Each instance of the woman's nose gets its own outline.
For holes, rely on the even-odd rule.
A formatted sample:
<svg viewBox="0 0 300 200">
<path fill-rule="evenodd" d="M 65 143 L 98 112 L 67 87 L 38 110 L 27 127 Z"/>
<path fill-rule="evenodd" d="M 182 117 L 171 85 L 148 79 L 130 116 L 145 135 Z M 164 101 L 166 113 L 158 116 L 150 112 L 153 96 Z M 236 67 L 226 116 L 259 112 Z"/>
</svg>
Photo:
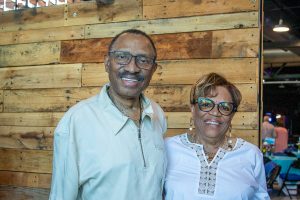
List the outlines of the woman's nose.
<svg viewBox="0 0 300 200">
<path fill-rule="evenodd" d="M 209 113 L 214 116 L 220 116 L 223 115 L 219 112 L 218 105 L 215 105 L 214 107 Z"/>
</svg>

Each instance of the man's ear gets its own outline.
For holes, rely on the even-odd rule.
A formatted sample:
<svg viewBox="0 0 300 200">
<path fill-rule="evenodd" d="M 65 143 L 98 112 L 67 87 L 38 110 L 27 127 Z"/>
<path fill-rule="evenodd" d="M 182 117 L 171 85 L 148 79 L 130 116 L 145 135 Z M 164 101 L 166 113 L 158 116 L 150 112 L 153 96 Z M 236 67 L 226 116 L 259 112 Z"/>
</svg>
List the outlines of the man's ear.
<svg viewBox="0 0 300 200">
<path fill-rule="evenodd" d="M 154 63 L 154 65 L 152 67 L 152 76 L 156 70 L 158 65 L 156 64 L 158 63 Z"/>
<path fill-rule="evenodd" d="M 106 55 L 104 59 L 105 70 L 108 74 L 110 65 L 109 57 Z"/>
<path fill-rule="evenodd" d="M 153 68 L 154 72 L 156 71 L 158 65 L 155 61 Z"/>
</svg>

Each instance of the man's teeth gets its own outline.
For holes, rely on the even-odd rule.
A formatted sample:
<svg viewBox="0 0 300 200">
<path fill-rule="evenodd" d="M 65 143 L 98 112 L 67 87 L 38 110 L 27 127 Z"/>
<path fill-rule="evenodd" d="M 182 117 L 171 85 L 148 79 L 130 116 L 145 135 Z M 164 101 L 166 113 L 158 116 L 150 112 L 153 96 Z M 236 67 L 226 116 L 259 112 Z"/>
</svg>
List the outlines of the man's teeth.
<svg viewBox="0 0 300 200">
<path fill-rule="evenodd" d="M 122 80 L 134 82 L 138 82 L 138 80 L 137 79 L 123 78 L 122 79 Z"/>
<path fill-rule="evenodd" d="M 212 125 L 220 125 L 221 123 L 214 121 L 208 121 L 204 123 L 206 123 Z"/>
</svg>

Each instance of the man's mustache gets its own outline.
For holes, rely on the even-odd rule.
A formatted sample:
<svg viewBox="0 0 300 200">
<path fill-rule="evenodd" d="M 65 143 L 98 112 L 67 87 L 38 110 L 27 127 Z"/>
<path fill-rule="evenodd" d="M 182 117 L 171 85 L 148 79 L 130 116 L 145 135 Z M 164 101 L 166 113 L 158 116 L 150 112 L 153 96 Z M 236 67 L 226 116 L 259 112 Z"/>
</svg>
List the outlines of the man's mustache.
<svg viewBox="0 0 300 200">
<path fill-rule="evenodd" d="M 143 80 L 145 79 L 143 75 L 139 74 L 133 74 L 129 72 L 125 72 L 127 71 L 123 72 L 119 72 L 119 77 L 122 78 L 135 79 L 141 82 L 141 81 L 145 81 Z"/>
</svg>

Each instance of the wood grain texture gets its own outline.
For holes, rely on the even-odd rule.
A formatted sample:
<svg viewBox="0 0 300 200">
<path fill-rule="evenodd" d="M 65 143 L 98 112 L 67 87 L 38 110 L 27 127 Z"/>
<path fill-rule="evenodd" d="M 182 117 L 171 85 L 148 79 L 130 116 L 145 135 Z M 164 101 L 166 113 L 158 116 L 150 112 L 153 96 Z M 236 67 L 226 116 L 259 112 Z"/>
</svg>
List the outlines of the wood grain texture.
<svg viewBox="0 0 300 200">
<path fill-rule="evenodd" d="M 258 127 L 258 113 L 256 112 L 236 112 L 236 113 L 232 120 L 232 128 L 235 129 L 257 129 Z M 166 115 L 168 124 L 168 128 L 172 129 L 176 129 L 180 128 L 180 129 L 184 128 L 188 128 L 190 123 L 191 113 L 189 112 L 166 112 Z"/>
<path fill-rule="evenodd" d="M 73 4 L 68 4 L 67 11 L 65 18 L 65 26 L 76 25 L 94 24 L 103 23 L 119 22 L 124 21 L 138 20 L 142 19 L 142 0 L 114 0 L 114 3 L 109 5 L 96 5 L 95 1 L 89 2 L 84 2 Z"/>
<path fill-rule="evenodd" d="M 99 91 L 99 87 L 84 87 L 82 88 L 54 89 L 14 90 L 8 90 L 4 91 L 4 112 L 64 112 L 77 102 L 97 94 Z M 162 106 L 165 111 L 189 111 L 189 97 L 191 85 L 158 85 L 148 87 L 145 92 L 146 96 L 152 99 Z M 239 111 L 256 111 L 257 107 L 257 97 L 256 99 L 257 89 L 256 84 L 241 84 L 237 85 L 243 96 Z"/>
<path fill-rule="evenodd" d="M 205 58 L 213 58 L 236 57 L 257 57 L 258 49 L 258 31 L 257 27 L 252 29 L 248 29 L 226 30 L 207 32 L 178 33 L 174 34 L 154 35 L 152 37 L 156 45 L 157 43 L 157 56 L 159 60 L 180 59 Z"/>
<path fill-rule="evenodd" d="M 7 200 L 48 200 L 50 191 L 49 189 L 35 188 L 22 187 L 8 186 L 0 186 L 0 199 Z"/>
<path fill-rule="evenodd" d="M 248 129 L 232 129 L 231 133 L 232 135 L 232 137 L 238 137 L 243 139 L 253 144 L 258 145 L 258 138 L 259 138 L 258 134 L 258 130 Z M 165 137 L 170 137 L 178 135 L 184 133 L 190 133 L 188 129 L 188 127 L 184 128 L 178 129 L 168 129 L 166 133 Z"/>
<path fill-rule="evenodd" d="M 38 88 L 50 88 L 73 87 L 81 87 L 81 70 L 82 64 L 63 64 L 59 65 L 51 65 L 39 66 L 19 67 L 15 68 L 15 67 L 0 68 L 0 88 L 7 89 L 15 89 Z"/>
<path fill-rule="evenodd" d="M 114 36 L 124 30 L 131 28 L 139 29 L 151 35 L 156 34 L 178 33 L 183 32 L 198 32 L 229 29 L 249 28 L 258 27 L 258 12 L 244 12 L 240 13 L 224 14 L 201 16 L 187 17 L 183 17 L 164 19 L 153 20 L 133 21 L 117 23 L 97 24 L 87 25 L 85 30 L 86 34 L 86 38 L 105 38 Z"/>
<path fill-rule="evenodd" d="M 255 83 L 256 72 L 256 68 L 258 64 L 258 58 L 230 58 L 228 59 L 203 59 L 181 60 L 159 61 L 157 69 L 153 76 L 150 84 L 153 85 L 178 84 L 193 84 L 203 75 L 212 72 L 220 72 L 229 80 L 234 83 Z M 82 72 L 82 86 L 102 86 L 108 82 L 108 75 L 106 71 L 103 63 L 87 63 L 89 64 L 84 64 Z M 225 68 L 227 70 L 222 70 Z M 190 73 L 185 73 L 188 71 Z"/>
<path fill-rule="evenodd" d="M 157 44 L 157 59 L 160 60 L 182 59 L 195 58 L 210 58 L 212 54 L 212 48 L 213 32 L 207 31 L 209 32 L 203 32 L 181 33 L 172 34 L 156 35 L 152 36 L 155 44 Z"/>
<path fill-rule="evenodd" d="M 232 137 L 238 137 L 243 139 L 257 146 L 259 146 L 259 134 L 258 129 L 252 130 L 247 130 L 233 129 L 231 133 L 232 135 Z"/>
<path fill-rule="evenodd" d="M 72 26 L 70 27 L 62 27 L 48 28 L 42 29 L 28 30 L 9 32 L 0 32 L 0 45 L 14 44 L 29 43 L 37 42 L 56 41 L 62 40 L 79 39 L 83 39 L 84 37 L 84 26 Z"/>
<path fill-rule="evenodd" d="M 258 28 L 252 28 L 250 29 L 222 30 L 220 31 L 196 32 L 155 35 L 151 36 L 155 44 L 156 44 L 158 60 L 174 60 L 189 59 L 206 58 L 251 57 L 257 57 L 258 51 Z M 71 41 L 63 41 L 61 45 L 62 52 L 61 53 L 61 62 L 66 63 L 82 63 L 103 62 L 105 55 L 107 54 L 108 48 L 111 38 L 103 38 L 101 39 L 75 40 Z"/>
<path fill-rule="evenodd" d="M 101 39 L 96 39 L 80 40 L 62 41 L 61 44 L 61 49 L 60 62 L 63 63 L 84 63 L 99 62 L 103 62 L 104 58 L 108 51 L 108 47 L 111 40 L 111 38 L 105 38 Z"/>
<path fill-rule="evenodd" d="M 109 82 L 108 74 L 105 70 L 105 68 L 104 63 L 87 63 L 83 65 L 82 72 L 82 86 L 103 86 L 105 83 Z"/>
<path fill-rule="evenodd" d="M 0 32 L 4 32 L 24 30 L 48 28 L 90 24 L 105 23 L 125 21 L 136 20 L 142 19 L 142 0 L 115 0 L 114 4 L 108 5 L 97 5 L 95 1 L 88 2 L 84 2 L 73 4 L 59 5 L 46 7 L 34 8 L 16 10 L 9 12 L 4 12 L 0 13 Z"/>
<path fill-rule="evenodd" d="M 234 83 L 238 84 L 245 83 L 255 83 L 255 78 L 252 78 L 257 76 L 256 72 L 256 68 L 258 65 L 258 58 L 231 58 L 229 59 L 200 59 L 184 60 L 166 61 L 162 61 L 158 63 L 158 67 L 151 81 L 151 84 L 194 84 L 202 75 L 207 74 L 213 72 L 217 72 L 223 75 L 227 79 Z"/>
<path fill-rule="evenodd" d="M 15 10 L 8 12 L 0 12 L 0 31 L 2 32 L 15 31 L 33 29 L 38 29 L 52 27 L 60 27 L 64 26 L 64 11 L 65 5 L 59 5 L 55 6 L 43 7 L 38 8 L 24 9 Z"/>
<path fill-rule="evenodd" d="M 42 112 L 26 113 L 22 112 L 24 113 L 0 113 L 0 126 L 18 126 L 39 127 L 55 127 L 63 115 L 65 113 L 61 112 Z"/>
<path fill-rule="evenodd" d="M 53 150 L 53 141 L 54 127 L 44 127 L 10 126 L 0 126 L 0 148 L 6 148 L 27 149 Z"/>
<path fill-rule="evenodd" d="M 4 100 L 3 90 L 0 90 L 0 115 L 2 111 L 3 113 L 3 98 Z"/>
<path fill-rule="evenodd" d="M 4 91 L 4 111 L 7 112 L 62 112 L 68 110 L 71 106 L 80 101 L 94 95 L 99 92 L 99 88 L 75 88 L 69 89 L 40 89 L 28 90 L 8 90 Z"/>
<path fill-rule="evenodd" d="M 26 187 L 43 188 L 47 189 L 50 188 L 51 180 L 51 174 L 31 173 L 22 172 L 6 171 L 0 171 L 0 185 L 14 186 L 21 187 Z"/>
<path fill-rule="evenodd" d="M 47 64 L 51 63 L 55 63 L 59 62 L 60 56 L 60 43 L 59 41 L 57 42 L 31 43 L 32 44 L 21 44 L 15 45 L 1 46 L 0 51 L 0 67 L 14 66 L 33 65 Z"/>
<path fill-rule="evenodd" d="M 35 150 L 7 149 L 1 148 L 0 151 L 0 170 L 13 171 L 31 172 L 40 173 L 51 173 L 52 171 L 52 155 L 53 157 L 52 151 L 40 150 Z"/>
<path fill-rule="evenodd" d="M 213 40 L 212 49 L 213 47 L 212 54 L 212 58 L 227 57 L 258 57 L 259 48 L 259 30 L 258 28 L 255 28 L 251 29 L 243 29 L 233 30 L 221 31 L 217 31 L 213 33 Z"/>
<path fill-rule="evenodd" d="M 216 1 L 206 0 L 179 0 L 173 1 L 147 0 L 143 0 L 143 10 L 144 18 L 148 19 L 165 18 L 177 17 L 182 16 L 205 15 L 220 13 L 225 14 L 223 13 L 242 12 L 249 11 L 258 10 L 259 5 L 259 1 L 246 0 L 242 1 L 238 0 L 220 0 Z"/>
</svg>

